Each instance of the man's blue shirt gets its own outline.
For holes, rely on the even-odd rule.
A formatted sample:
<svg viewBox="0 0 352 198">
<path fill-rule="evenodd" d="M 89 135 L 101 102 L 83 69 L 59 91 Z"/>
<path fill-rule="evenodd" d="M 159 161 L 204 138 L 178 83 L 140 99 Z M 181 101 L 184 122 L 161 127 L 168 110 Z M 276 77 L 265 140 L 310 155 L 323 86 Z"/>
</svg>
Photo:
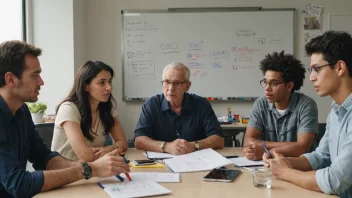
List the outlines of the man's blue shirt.
<svg viewBox="0 0 352 198">
<path fill-rule="evenodd" d="M 171 108 L 168 101 L 166 99 L 163 94 L 159 94 L 148 99 L 143 105 L 141 114 L 135 130 L 135 138 L 139 136 L 147 136 L 155 140 L 171 142 L 178 138 L 184 139 L 188 141 L 196 141 L 204 139 L 214 134 L 222 137 L 223 136 L 221 127 L 209 102 L 205 98 L 192 94 L 185 93 L 182 108 L 180 113 L 176 114 Z"/>
<path fill-rule="evenodd" d="M 24 103 L 16 112 L 14 116 L 1 96 L 0 98 L 0 197 L 31 197 L 40 192 L 41 189 L 44 183 L 44 176 L 41 170 L 45 170 L 47 162 L 53 157 L 54 157 L 60 154 L 50 151 L 38 134 L 33 123 L 28 107 Z M 26 171 L 27 160 L 29 160 L 37 171 L 31 172 Z"/>
</svg>

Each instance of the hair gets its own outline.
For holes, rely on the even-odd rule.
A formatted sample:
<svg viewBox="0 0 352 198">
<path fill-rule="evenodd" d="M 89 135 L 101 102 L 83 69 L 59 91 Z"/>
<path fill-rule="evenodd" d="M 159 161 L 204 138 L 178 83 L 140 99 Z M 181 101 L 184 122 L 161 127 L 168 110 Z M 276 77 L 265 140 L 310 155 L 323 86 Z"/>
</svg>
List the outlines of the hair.
<svg viewBox="0 0 352 198">
<path fill-rule="evenodd" d="M 110 72 L 112 79 L 114 76 L 114 72 L 112 68 L 102 62 L 98 61 L 93 62 L 88 60 L 85 64 L 80 67 L 76 75 L 74 80 L 74 84 L 68 96 L 57 106 L 56 113 L 57 113 L 61 104 L 68 101 L 74 103 L 77 107 L 82 117 L 82 120 L 80 126 L 84 136 L 90 141 L 94 141 L 94 137 L 90 134 L 90 130 L 92 126 L 92 120 L 90 104 L 89 97 L 89 93 L 85 90 L 85 86 L 91 83 L 92 79 L 96 77 L 102 70 Z M 100 118 L 105 127 L 105 131 L 104 135 L 108 134 L 115 124 L 115 121 L 111 113 L 112 108 L 116 106 L 116 102 L 113 96 L 111 94 L 107 102 L 100 102 L 98 106 Z"/>
<path fill-rule="evenodd" d="M 0 87 L 2 87 L 6 84 L 5 79 L 5 75 L 7 72 L 11 72 L 13 74 L 19 79 L 21 79 L 23 71 L 25 70 L 25 55 L 29 55 L 37 57 L 41 55 L 42 50 L 40 48 L 36 48 L 36 47 L 25 42 L 23 41 L 13 40 L 11 41 L 6 41 L 0 44 Z"/>
<path fill-rule="evenodd" d="M 180 62 L 173 62 L 164 67 L 162 75 L 162 79 L 164 79 L 164 73 L 169 69 L 183 69 L 185 73 L 185 80 L 188 81 L 190 80 L 190 69 L 184 64 Z"/>
<path fill-rule="evenodd" d="M 330 67 L 333 68 L 338 61 L 341 60 L 345 62 L 347 66 L 349 72 L 349 76 L 352 77 L 352 40 L 351 35 L 346 32 L 331 31 L 327 31 L 322 35 L 314 38 L 309 42 L 305 46 L 306 54 L 311 55 L 314 53 L 322 53 L 324 59 L 331 64 Z"/>
<path fill-rule="evenodd" d="M 284 51 L 279 52 L 281 53 L 274 52 L 271 54 L 267 54 L 264 59 L 260 62 L 260 69 L 263 73 L 264 76 L 267 70 L 281 72 L 281 76 L 285 83 L 292 81 L 294 82 L 294 86 L 292 90 L 293 91 L 298 90 L 303 86 L 303 82 L 305 77 L 306 70 L 300 60 L 297 60 L 293 55 L 289 54 L 285 54 Z"/>
</svg>

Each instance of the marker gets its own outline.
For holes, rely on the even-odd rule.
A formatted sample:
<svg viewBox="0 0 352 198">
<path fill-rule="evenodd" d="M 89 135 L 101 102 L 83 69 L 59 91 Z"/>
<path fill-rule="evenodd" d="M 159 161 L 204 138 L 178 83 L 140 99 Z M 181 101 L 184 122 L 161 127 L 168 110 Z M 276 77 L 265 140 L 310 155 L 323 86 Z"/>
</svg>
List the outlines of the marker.
<svg viewBox="0 0 352 198">
<path fill-rule="evenodd" d="M 98 182 L 97 184 L 100 188 L 104 189 L 105 188 L 102 184 Z"/>
<path fill-rule="evenodd" d="M 129 164 L 130 161 L 125 158 L 125 154 L 121 154 L 120 156 L 123 157 L 124 160 L 126 164 Z M 125 173 L 125 174 L 129 181 L 133 181 L 132 180 L 130 176 L 129 173 Z"/>
<path fill-rule="evenodd" d="M 124 180 L 124 178 L 119 175 L 116 175 L 116 176 L 122 183 Z"/>
<path fill-rule="evenodd" d="M 268 149 L 264 143 L 263 141 L 261 144 L 270 158 L 273 158 L 271 154 Z"/>
</svg>

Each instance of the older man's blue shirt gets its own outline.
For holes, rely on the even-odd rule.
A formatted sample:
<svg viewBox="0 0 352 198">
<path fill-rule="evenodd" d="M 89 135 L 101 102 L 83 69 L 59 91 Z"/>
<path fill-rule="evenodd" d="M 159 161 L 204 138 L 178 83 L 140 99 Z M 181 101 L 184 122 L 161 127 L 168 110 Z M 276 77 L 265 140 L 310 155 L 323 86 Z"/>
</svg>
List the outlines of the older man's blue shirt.
<svg viewBox="0 0 352 198">
<path fill-rule="evenodd" d="M 204 139 L 214 134 L 222 137 L 223 136 L 221 127 L 209 102 L 205 99 L 197 95 L 185 93 L 181 112 L 177 114 L 173 111 L 163 94 L 159 94 L 148 99 L 143 105 L 141 114 L 135 130 L 135 138 L 139 136 L 147 136 L 155 140 L 171 142 L 178 138 L 184 139 L 188 141 L 196 141 Z"/>
<path fill-rule="evenodd" d="M 48 161 L 53 157 L 59 155 L 58 153 L 50 151 L 45 144 L 36 131 L 29 111 L 26 105 L 22 105 L 16 112 L 14 116 L 1 96 L 0 98 L 0 198 L 9 197 L 31 197 L 40 192 L 41 189 L 44 183 L 44 176 L 42 171 L 27 172 L 26 169 L 27 159 L 31 162 L 36 170 L 44 170 Z"/>
</svg>

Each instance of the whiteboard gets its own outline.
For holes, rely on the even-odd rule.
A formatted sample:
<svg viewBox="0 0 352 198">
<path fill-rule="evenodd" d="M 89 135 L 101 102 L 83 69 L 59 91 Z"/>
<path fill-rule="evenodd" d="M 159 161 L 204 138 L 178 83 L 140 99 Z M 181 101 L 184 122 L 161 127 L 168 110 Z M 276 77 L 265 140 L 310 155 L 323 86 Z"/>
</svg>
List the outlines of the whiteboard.
<svg viewBox="0 0 352 198">
<path fill-rule="evenodd" d="M 293 54 L 294 10 L 284 11 L 264 11 L 222 12 L 138 12 L 126 11 L 122 12 L 122 25 L 123 99 L 128 100 L 145 99 L 162 92 L 161 80 L 163 68 L 170 63 L 175 61 L 185 63 L 191 70 L 190 80 L 192 84 L 189 92 L 205 97 L 212 97 L 216 99 L 255 98 L 264 95 L 264 91 L 259 82 L 264 77 L 259 68 L 259 62 L 269 53 L 283 50 L 287 53 Z"/>
</svg>

